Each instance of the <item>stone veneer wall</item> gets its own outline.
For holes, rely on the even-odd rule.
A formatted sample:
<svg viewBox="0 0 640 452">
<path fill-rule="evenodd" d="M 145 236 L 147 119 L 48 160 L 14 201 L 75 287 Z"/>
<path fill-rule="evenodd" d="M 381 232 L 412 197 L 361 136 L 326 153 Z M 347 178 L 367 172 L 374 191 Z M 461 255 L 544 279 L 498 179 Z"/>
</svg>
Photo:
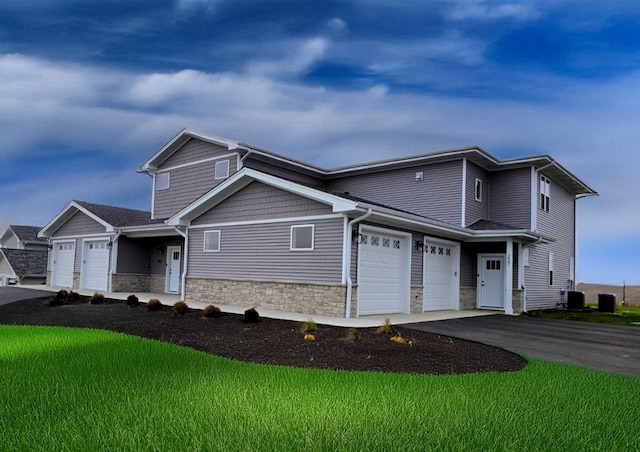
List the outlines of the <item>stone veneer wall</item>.
<svg viewBox="0 0 640 452">
<path fill-rule="evenodd" d="M 477 289 L 469 287 L 460 287 L 460 301 L 459 305 L 461 310 L 469 310 L 477 308 Z"/>
<path fill-rule="evenodd" d="M 150 292 L 150 276 L 147 274 L 112 274 L 112 292 Z"/>
<path fill-rule="evenodd" d="M 165 293 L 166 289 L 166 279 L 165 275 L 155 275 L 153 274 L 149 276 L 149 291 L 153 293 Z"/>
<path fill-rule="evenodd" d="M 410 299 L 410 314 L 416 314 L 424 312 L 423 288 L 423 286 L 412 286 L 410 293 L 411 298 Z"/>
<path fill-rule="evenodd" d="M 514 289 L 512 292 L 512 301 L 513 313 L 515 314 L 519 314 L 523 312 L 523 301 L 524 291 L 519 289 Z"/>
<path fill-rule="evenodd" d="M 211 303 L 216 304 L 252 307 L 292 312 L 340 317 L 345 317 L 345 303 L 346 289 L 345 285 L 330 285 L 295 283 L 246 281 L 193 278 L 187 278 L 186 301 Z"/>
<path fill-rule="evenodd" d="M 80 286 L 80 273 L 78 272 L 74 272 L 73 275 L 73 287 L 71 287 L 75 290 L 79 290 Z"/>
</svg>

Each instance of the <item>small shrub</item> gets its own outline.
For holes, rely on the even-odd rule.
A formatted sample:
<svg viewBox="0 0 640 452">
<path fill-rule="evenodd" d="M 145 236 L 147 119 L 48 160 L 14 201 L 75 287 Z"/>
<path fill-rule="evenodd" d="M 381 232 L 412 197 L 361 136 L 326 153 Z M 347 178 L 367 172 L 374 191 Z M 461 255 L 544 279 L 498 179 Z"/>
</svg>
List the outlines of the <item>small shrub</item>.
<svg viewBox="0 0 640 452">
<path fill-rule="evenodd" d="M 183 301 L 178 301 L 174 303 L 172 308 L 174 316 L 178 315 L 183 316 L 188 310 L 188 305 Z"/>
<path fill-rule="evenodd" d="M 51 307 L 55 307 L 60 306 L 65 304 L 65 299 L 61 298 L 56 295 L 56 296 L 50 296 L 47 302 L 47 306 Z"/>
<path fill-rule="evenodd" d="M 216 306 L 211 304 L 205 307 L 202 314 L 202 317 L 206 318 L 213 317 L 220 317 L 222 313 L 219 307 Z"/>
<path fill-rule="evenodd" d="M 128 306 L 132 306 L 137 307 L 139 304 L 139 300 L 137 296 L 133 294 L 127 297 L 126 303 Z"/>
<path fill-rule="evenodd" d="M 147 304 L 147 309 L 150 311 L 158 311 L 162 309 L 162 305 L 159 299 L 150 299 Z"/>
<path fill-rule="evenodd" d="M 260 319 L 260 317 L 258 311 L 254 308 L 250 308 L 244 312 L 244 320 L 242 320 L 246 323 L 258 323 Z"/>
<path fill-rule="evenodd" d="M 391 341 L 402 344 L 406 342 L 406 341 L 401 335 L 398 331 L 395 335 L 390 338 Z"/>
<path fill-rule="evenodd" d="M 350 328 L 346 337 L 346 340 L 350 342 L 355 342 L 360 340 L 362 336 L 361 332 L 358 329 L 354 328 Z"/>
<path fill-rule="evenodd" d="M 315 335 L 308 333 L 304 335 L 304 340 L 307 341 L 315 341 Z"/>
<path fill-rule="evenodd" d="M 105 298 L 103 294 L 96 292 L 89 298 L 89 303 L 92 304 L 101 304 L 105 302 Z"/>
<path fill-rule="evenodd" d="M 57 292 L 55 296 L 56 299 L 62 300 L 65 302 L 68 300 L 69 296 L 69 292 L 63 289 Z"/>
<path fill-rule="evenodd" d="M 390 335 L 393 333 L 392 326 L 390 322 L 390 321 L 389 317 L 385 318 L 384 324 L 377 329 L 376 333 L 379 334 L 386 334 Z"/>
<path fill-rule="evenodd" d="M 300 330 L 303 333 L 311 333 L 316 331 L 317 329 L 317 325 L 313 320 L 309 319 L 308 321 L 302 323 Z"/>
<path fill-rule="evenodd" d="M 72 290 L 68 293 L 67 300 L 70 303 L 74 303 L 79 301 L 81 297 L 80 294 Z"/>
</svg>

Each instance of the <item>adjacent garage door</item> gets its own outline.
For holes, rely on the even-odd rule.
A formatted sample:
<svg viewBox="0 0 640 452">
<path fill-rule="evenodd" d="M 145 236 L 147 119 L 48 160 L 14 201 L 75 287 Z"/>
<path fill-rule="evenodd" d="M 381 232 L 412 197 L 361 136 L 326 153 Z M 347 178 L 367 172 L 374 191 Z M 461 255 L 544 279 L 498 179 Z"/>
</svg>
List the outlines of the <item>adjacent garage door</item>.
<svg viewBox="0 0 640 452">
<path fill-rule="evenodd" d="M 82 274 L 82 288 L 87 289 L 103 291 L 107 291 L 109 260 L 109 256 L 110 252 L 108 244 L 108 240 L 99 240 L 95 241 L 88 241 L 84 242 Z"/>
<path fill-rule="evenodd" d="M 75 258 L 75 242 L 58 242 L 53 245 L 52 279 L 52 285 L 58 287 L 73 287 L 73 273 Z"/>
<path fill-rule="evenodd" d="M 408 304 L 410 280 L 409 266 L 410 262 L 409 247 L 410 237 L 386 230 L 362 228 L 358 248 L 358 314 L 363 315 L 408 312 Z"/>
<path fill-rule="evenodd" d="M 433 240 L 425 236 L 424 247 L 424 311 L 437 310 L 457 309 L 459 304 L 457 302 L 459 289 L 456 284 L 459 264 L 458 259 L 457 244 Z"/>
</svg>

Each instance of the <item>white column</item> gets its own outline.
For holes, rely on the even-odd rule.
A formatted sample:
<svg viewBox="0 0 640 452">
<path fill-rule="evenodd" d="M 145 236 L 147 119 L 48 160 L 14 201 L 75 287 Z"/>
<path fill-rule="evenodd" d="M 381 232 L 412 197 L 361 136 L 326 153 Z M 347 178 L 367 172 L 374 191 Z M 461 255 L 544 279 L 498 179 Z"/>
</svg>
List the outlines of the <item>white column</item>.
<svg viewBox="0 0 640 452">
<path fill-rule="evenodd" d="M 505 280 L 505 289 L 504 304 L 505 314 L 513 315 L 512 293 L 513 287 L 513 242 L 511 238 L 506 241 L 506 257 Z"/>
</svg>

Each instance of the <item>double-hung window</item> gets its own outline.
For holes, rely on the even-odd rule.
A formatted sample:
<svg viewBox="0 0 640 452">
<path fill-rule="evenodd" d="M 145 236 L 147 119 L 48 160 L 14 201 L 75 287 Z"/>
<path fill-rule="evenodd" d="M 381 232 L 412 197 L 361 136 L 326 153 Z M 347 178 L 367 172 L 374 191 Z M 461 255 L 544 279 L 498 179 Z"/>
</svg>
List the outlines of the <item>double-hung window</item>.
<svg viewBox="0 0 640 452">
<path fill-rule="evenodd" d="M 297 251 L 314 250 L 314 225 L 301 225 L 297 226 L 291 226 L 291 236 L 290 249 L 293 251 Z"/>
<path fill-rule="evenodd" d="M 550 206 L 550 180 L 544 176 L 540 175 L 540 209 L 544 211 L 549 212 Z"/>
<path fill-rule="evenodd" d="M 219 180 L 228 178 L 229 176 L 229 164 L 230 164 L 229 160 L 222 160 L 224 161 L 219 161 L 215 163 L 215 180 Z"/>
<path fill-rule="evenodd" d="M 220 248 L 221 230 L 212 230 L 210 231 L 204 231 L 204 252 L 220 252 Z"/>
</svg>

